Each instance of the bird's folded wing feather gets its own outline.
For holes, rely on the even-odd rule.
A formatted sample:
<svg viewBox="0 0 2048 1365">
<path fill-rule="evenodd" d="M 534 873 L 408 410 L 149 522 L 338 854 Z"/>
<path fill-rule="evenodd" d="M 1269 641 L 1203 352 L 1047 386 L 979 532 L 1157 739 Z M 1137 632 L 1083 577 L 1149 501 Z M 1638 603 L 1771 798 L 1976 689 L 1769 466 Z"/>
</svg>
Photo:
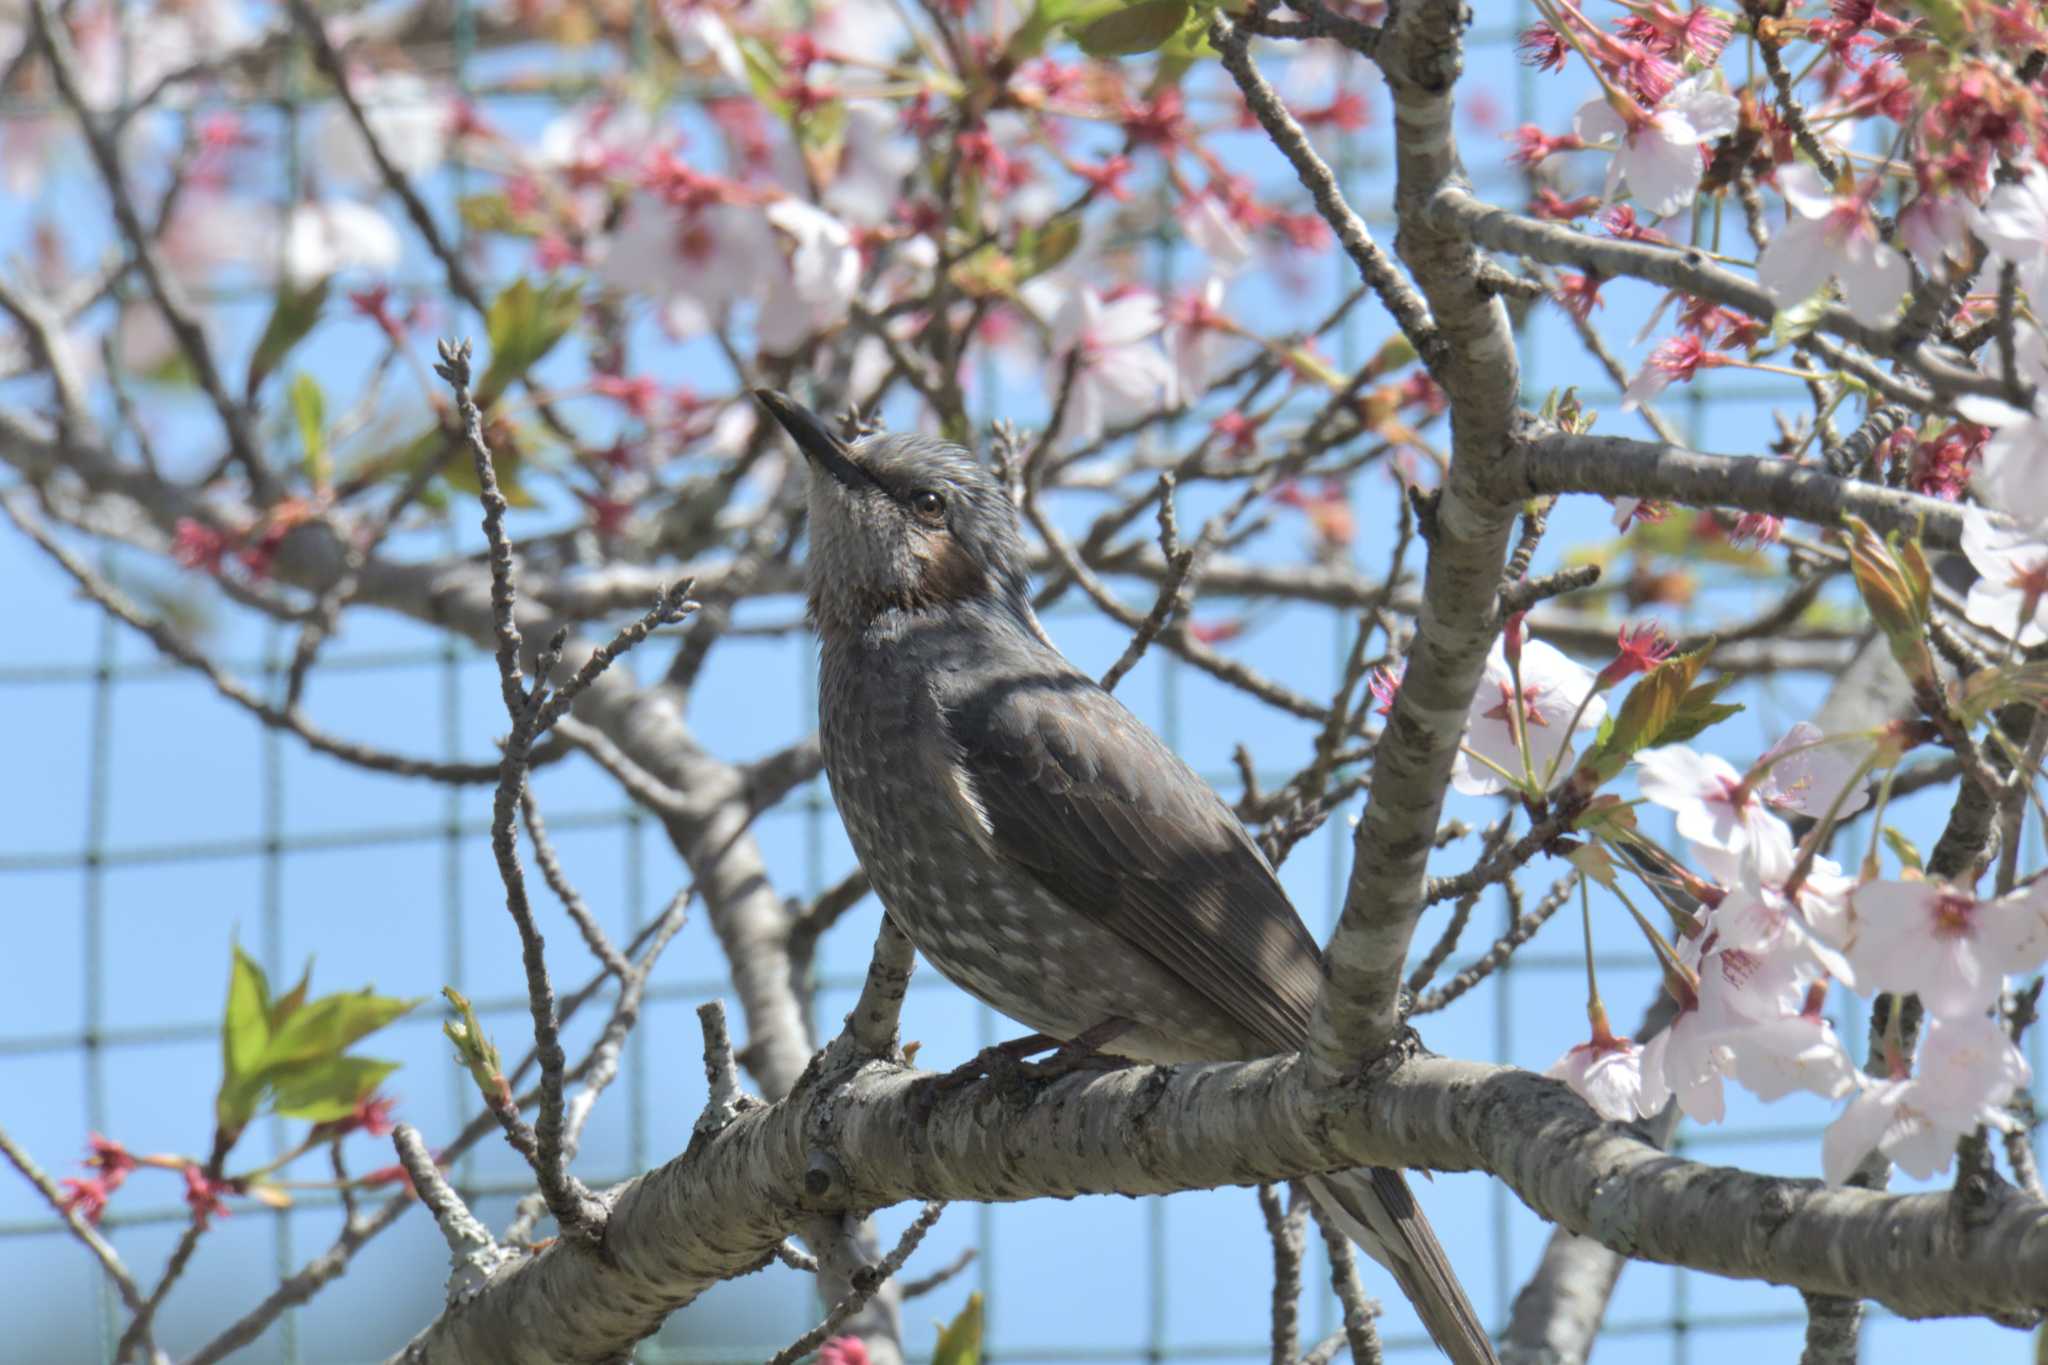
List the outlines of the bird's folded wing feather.
<svg viewBox="0 0 2048 1365">
<path fill-rule="evenodd" d="M 1115 698 L 1079 674 L 1061 674 L 1004 681 L 943 708 L 955 755 L 998 852 L 1026 869 L 1063 902 L 1109 926 L 1220 1007 L 1239 1028 L 1278 1052 L 1294 1050 L 1303 1041 L 1320 980 L 1318 949 L 1249 835 L 1221 799 Z"/>
</svg>

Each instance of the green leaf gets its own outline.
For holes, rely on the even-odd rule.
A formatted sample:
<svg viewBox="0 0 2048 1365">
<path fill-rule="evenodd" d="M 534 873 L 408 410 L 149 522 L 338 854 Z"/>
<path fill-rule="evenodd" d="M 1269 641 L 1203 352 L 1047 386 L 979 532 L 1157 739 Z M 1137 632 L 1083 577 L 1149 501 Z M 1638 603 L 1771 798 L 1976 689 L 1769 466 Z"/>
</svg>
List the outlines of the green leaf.
<svg viewBox="0 0 2048 1365">
<path fill-rule="evenodd" d="M 1916 871 L 1924 870 L 1923 860 L 1916 846 L 1894 827 L 1887 825 L 1880 831 L 1886 845 L 1904 868 Z"/>
<path fill-rule="evenodd" d="M 492 302 L 487 313 L 487 332 L 491 353 L 490 365 L 476 386 L 475 397 L 479 408 L 487 409 L 513 381 L 537 364 L 560 342 L 581 315 L 580 287 L 574 282 L 549 282 L 537 287 L 524 277 L 501 292 Z"/>
<path fill-rule="evenodd" d="M 308 992 L 313 961 L 310 957 L 298 983 L 284 995 L 279 997 L 271 1004 L 268 1014 L 270 1028 L 273 1033 L 305 1002 Z"/>
<path fill-rule="evenodd" d="M 380 1029 L 417 1006 L 420 1000 L 376 996 L 366 990 L 356 993 L 328 995 L 315 1000 L 296 1011 L 271 1040 L 265 1056 L 266 1069 L 277 1068 L 338 1056 L 360 1039 Z"/>
<path fill-rule="evenodd" d="M 966 1305 L 955 1319 L 941 1328 L 932 1359 L 932 1365 L 978 1365 L 981 1357 L 983 1326 L 983 1297 L 977 1292 L 969 1295 Z"/>
<path fill-rule="evenodd" d="M 1086 23 L 1075 32 L 1076 41 L 1086 54 L 1097 57 L 1134 55 L 1155 50 L 1176 34 L 1188 19 L 1190 8 L 1188 0 L 1141 0 L 1123 9 Z"/>
<path fill-rule="evenodd" d="M 1802 338 L 1811 333 L 1836 296 L 1832 281 L 1828 280 L 1799 303 L 1775 309 L 1771 325 L 1768 350 L 1773 350 Z"/>
<path fill-rule="evenodd" d="M 398 1067 L 398 1063 L 362 1057 L 336 1056 L 285 1069 L 272 1080 L 275 1112 L 282 1117 L 304 1119 L 318 1123 L 344 1118 L 353 1112 L 358 1102 L 369 1094 Z"/>
<path fill-rule="evenodd" d="M 474 1081 L 487 1098 L 502 1091 L 506 1084 L 503 1076 L 499 1053 L 482 1028 L 470 1001 L 452 987 L 444 987 L 442 993 L 456 1014 L 455 1018 L 444 1021 L 443 1031 L 455 1048 L 459 1061 L 470 1073 Z"/>
<path fill-rule="evenodd" d="M 269 987 L 264 970 L 237 945 L 233 949 L 229 987 L 222 1022 L 223 1079 L 216 1098 L 216 1122 L 222 1130 L 239 1131 L 253 1116 L 261 1087 L 256 1078 L 264 1060 L 271 1035 L 269 1020 L 270 1004 Z"/>
<path fill-rule="evenodd" d="M 1051 269 L 1065 261 L 1077 247 L 1081 239 L 1081 226 L 1077 215 L 1060 215 L 1040 224 L 1025 227 L 1019 231 L 1013 258 L 1015 267 L 1014 282 L 1018 283 Z"/>
<path fill-rule="evenodd" d="M 1911 7 L 1920 12 L 1945 49 L 1956 50 L 1966 45 L 1969 37 L 1969 21 L 1963 9 L 1955 0 L 1911 0 Z"/>
<path fill-rule="evenodd" d="M 316 488 L 326 488 L 331 484 L 332 466 L 326 446 L 324 394 L 318 382 L 309 373 L 301 372 L 294 375 L 289 388 L 289 398 L 304 453 L 304 464 L 309 479 Z"/>
<path fill-rule="evenodd" d="M 252 397 L 263 382 L 318 323 L 329 294 L 330 279 L 324 278 L 307 289 L 297 290 L 288 283 L 280 287 L 273 310 L 249 363 L 244 389 Z"/>
<path fill-rule="evenodd" d="M 504 195 L 499 193 L 479 193 L 461 197 L 458 201 L 458 212 L 464 225 L 476 232 L 526 237 L 538 237 L 544 229 L 544 220 L 536 213 L 521 214 L 513 209 Z"/>
<path fill-rule="evenodd" d="M 1744 709 L 1740 703 L 1723 703 L 1715 700 L 1718 694 L 1734 681 L 1733 675 L 1721 675 L 1688 691 L 1671 718 L 1652 742 L 1658 746 L 1685 742 Z"/>
<path fill-rule="evenodd" d="M 1639 679 L 1610 720 L 1602 725 L 1595 743 L 1580 764 L 1580 771 L 1592 773 L 1595 786 L 1614 776 L 1639 750 L 1687 740 L 1743 709 L 1737 705 L 1716 702 L 1715 698 L 1733 679 L 1725 675 L 1695 686 L 1693 682 L 1713 645 L 1711 641 L 1704 647 L 1672 658 Z"/>
<path fill-rule="evenodd" d="M 787 81 L 781 61 L 773 49 L 759 38 L 738 35 L 734 40 L 739 50 L 749 87 L 756 99 L 778 119 L 787 119 L 791 107 L 779 94 Z"/>
</svg>

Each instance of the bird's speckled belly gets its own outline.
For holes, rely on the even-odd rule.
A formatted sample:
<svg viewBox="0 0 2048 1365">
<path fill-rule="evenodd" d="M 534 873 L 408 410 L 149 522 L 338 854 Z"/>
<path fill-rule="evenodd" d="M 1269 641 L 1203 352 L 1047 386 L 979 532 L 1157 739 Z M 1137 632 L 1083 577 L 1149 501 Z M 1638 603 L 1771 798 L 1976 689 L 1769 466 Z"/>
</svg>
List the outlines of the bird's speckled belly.
<svg viewBox="0 0 2048 1365">
<path fill-rule="evenodd" d="M 941 774 L 914 760 L 904 737 L 930 733 L 937 722 L 933 701 L 906 690 L 847 684 L 828 661 L 821 679 L 821 739 L 830 785 L 855 850 L 888 911 L 929 962 L 955 984 L 1026 1028 L 1063 1039 L 1113 1017 L 1129 1019 L 1136 1026 L 1105 1049 L 1147 1061 L 1229 1060 L 1260 1053 L 1225 1016 L 1177 977 L 1105 926 L 1076 915 L 1039 888 L 1027 870 L 1001 859 L 971 833 Z"/>
</svg>

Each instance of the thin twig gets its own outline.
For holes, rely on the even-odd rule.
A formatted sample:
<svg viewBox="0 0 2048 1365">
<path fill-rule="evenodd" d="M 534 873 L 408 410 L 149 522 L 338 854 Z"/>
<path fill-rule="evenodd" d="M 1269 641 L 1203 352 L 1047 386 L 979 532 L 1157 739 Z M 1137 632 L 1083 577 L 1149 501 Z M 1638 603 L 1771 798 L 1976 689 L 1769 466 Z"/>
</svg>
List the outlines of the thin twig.
<svg viewBox="0 0 2048 1365">
<path fill-rule="evenodd" d="M 1296 1199 L 1292 1208 L 1284 1206 L 1277 1186 L 1262 1183 L 1256 1190 L 1257 1200 L 1272 1248 L 1274 1275 L 1271 1302 L 1271 1365 L 1292 1365 L 1299 1346 L 1299 1302 L 1302 1290 L 1302 1266 L 1305 1243 L 1305 1225 L 1308 1214 L 1306 1201 Z"/>
<path fill-rule="evenodd" d="M 887 1281 L 899 1271 L 943 1212 L 946 1204 L 939 1201 L 925 1203 L 921 1212 L 905 1231 L 895 1248 L 878 1264 L 855 1273 L 852 1291 L 829 1311 L 822 1321 L 770 1358 L 767 1365 L 794 1365 L 826 1342 L 842 1324 L 867 1304 Z"/>
<path fill-rule="evenodd" d="M 470 345 L 442 342 L 437 370 L 452 389 L 473 458 L 484 510 L 483 525 L 489 547 L 496 656 L 505 704 L 514 724 L 505 745 L 493 808 L 492 847 L 506 895 L 506 904 L 520 938 L 530 1012 L 541 1069 L 539 1107 L 534 1124 L 531 1163 L 549 1208 L 566 1237 L 593 1247 L 600 1244 L 608 1210 L 568 1169 L 565 1149 L 563 1075 L 566 1059 L 560 1040 L 554 992 L 545 961 L 544 941 L 535 924 L 517 854 L 516 813 L 526 777 L 528 753 L 546 697 L 546 672 L 543 668 L 529 696 L 520 665 L 522 638 L 516 619 L 516 594 L 512 554 L 502 526 L 508 506 L 498 485 L 491 453 L 482 433 L 481 414 L 470 393 Z M 550 662 L 559 657 L 563 638 L 558 634 L 542 657 Z M 507 1137 L 520 1137 L 516 1123 L 506 1122 Z"/>
</svg>

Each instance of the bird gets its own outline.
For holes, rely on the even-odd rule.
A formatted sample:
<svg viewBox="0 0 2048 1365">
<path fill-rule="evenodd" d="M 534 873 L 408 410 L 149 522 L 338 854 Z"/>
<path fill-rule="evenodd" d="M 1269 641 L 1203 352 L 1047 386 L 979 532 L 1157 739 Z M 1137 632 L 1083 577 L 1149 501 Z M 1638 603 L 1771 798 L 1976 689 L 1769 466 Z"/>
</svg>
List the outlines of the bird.
<svg viewBox="0 0 2048 1365">
<path fill-rule="evenodd" d="M 826 775 L 851 843 L 887 914 L 942 976 L 1036 1034 L 1132 1061 L 1161 1064 L 1247 1060 L 1300 1051 L 1322 979 L 1320 951 L 1257 845 L 1226 803 L 1157 734 L 1057 649 L 1031 607 L 1026 549 L 1008 490 L 964 448 L 919 433 L 877 434 L 847 441 L 787 394 L 762 388 L 755 394 L 808 462 L 807 616 L 819 641 L 819 734 Z M 1401 1173 L 1383 1167 L 1312 1177 L 1307 1188 L 1326 1216 L 1390 1270 L 1441 1350 L 1457 1365 L 1499 1365 L 1487 1334 Z"/>
</svg>

